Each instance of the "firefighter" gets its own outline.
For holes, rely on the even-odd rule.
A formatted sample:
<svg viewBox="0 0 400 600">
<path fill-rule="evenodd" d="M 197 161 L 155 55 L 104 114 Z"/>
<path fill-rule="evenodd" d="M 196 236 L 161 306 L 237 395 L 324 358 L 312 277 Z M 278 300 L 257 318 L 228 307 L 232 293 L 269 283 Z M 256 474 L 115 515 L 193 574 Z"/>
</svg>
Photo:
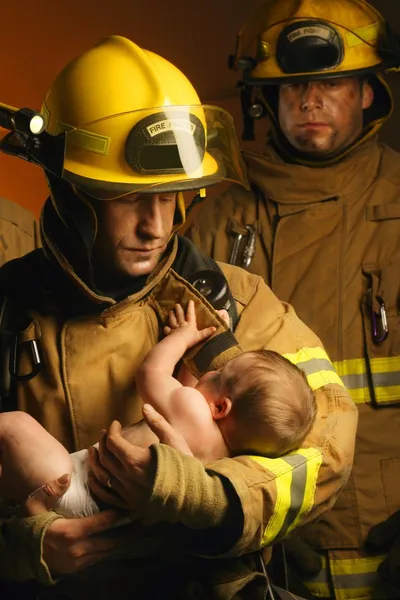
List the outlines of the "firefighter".
<svg viewBox="0 0 400 600">
<path fill-rule="evenodd" d="M 263 4 L 240 31 L 231 66 L 243 70 L 241 84 L 246 137 L 250 139 L 255 119 L 268 114 L 271 126 L 263 154 L 243 152 L 251 188 L 250 192 L 233 185 L 220 197 L 207 201 L 186 234 L 199 248 L 217 260 L 231 262 L 263 277 L 278 297 L 292 304 L 301 318 L 320 336 L 337 370 L 351 394 L 360 414 L 354 467 L 348 484 L 332 510 L 300 533 L 304 543 L 297 555 L 302 578 L 309 581 L 309 588 L 318 598 L 357 599 L 400 597 L 400 513 L 400 482 L 399 478 L 400 376 L 400 164 L 399 155 L 379 141 L 378 131 L 393 111 L 392 95 L 383 75 L 400 67 L 399 41 L 381 15 L 364 0 L 271 0 Z M 313 567 L 307 570 L 307 554 Z"/>
<path fill-rule="evenodd" d="M 231 116 L 217 107 L 203 106 L 188 79 L 168 61 L 120 36 L 111 36 L 74 60 L 59 74 L 45 99 L 42 111 L 46 133 L 62 151 L 62 168 L 58 171 L 55 153 L 40 157 L 40 137 L 35 146 L 36 160 L 43 164 L 51 190 L 40 217 L 43 248 L 5 265 L 0 271 L 4 313 L 11 315 L 2 328 L 4 347 L 8 339 L 12 360 L 3 365 L 2 394 L 3 410 L 19 409 L 30 413 L 71 452 L 92 445 L 115 418 L 123 425 L 141 420 L 142 404 L 135 387 L 135 373 L 149 349 L 160 339 L 168 313 L 178 301 L 184 307 L 194 299 L 199 326 L 214 325 L 217 331 L 206 344 L 196 346 L 184 360 L 194 376 L 217 369 L 245 349 L 272 348 L 305 370 L 319 406 L 315 426 L 301 449 L 278 459 L 248 456 L 221 459 L 205 467 L 196 459 L 172 447 L 173 435 L 148 449 L 131 447 L 129 454 L 118 458 L 126 486 L 118 487 L 119 494 L 140 521 L 132 527 L 108 531 L 119 515 L 109 511 L 81 519 L 65 519 L 52 512 L 26 511 L 2 521 L 0 543 L 0 575 L 4 580 L 37 581 L 41 598 L 98 599 L 128 595 L 133 598 L 239 598 L 245 588 L 254 600 L 265 597 L 268 585 L 259 551 L 300 525 L 316 519 L 335 501 L 351 470 L 358 413 L 316 336 L 298 318 L 291 307 L 278 301 L 262 279 L 233 266 L 217 264 L 177 233 L 185 221 L 184 190 L 200 189 L 226 179 L 247 186 Z M 203 281 L 214 281 L 219 278 L 235 336 L 217 311 Z M 108 500 L 112 491 L 104 477 L 107 447 L 102 444 L 92 469 Z M 61 493 L 69 481 L 52 482 L 53 493 Z M 195 272 L 207 275 L 193 279 Z"/>
</svg>

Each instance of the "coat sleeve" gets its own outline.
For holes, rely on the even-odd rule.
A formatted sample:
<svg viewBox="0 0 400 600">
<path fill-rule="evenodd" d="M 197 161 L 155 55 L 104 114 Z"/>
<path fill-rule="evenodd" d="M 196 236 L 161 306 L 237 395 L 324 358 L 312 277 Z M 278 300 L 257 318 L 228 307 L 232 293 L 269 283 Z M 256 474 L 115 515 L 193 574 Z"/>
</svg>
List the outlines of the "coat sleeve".
<svg viewBox="0 0 400 600">
<path fill-rule="evenodd" d="M 0 206 L 0 265 L 11 260 L 22 256 L 35 249 L 40 247 L 40 237 L 38 224 L 32 213 L 18 204 L 5 199 L 1 197 Z"/>
<path fill-rule="evenodd" d="M 23 518 L 13 517 L 3 520 L 0 526 L 0 579 L 23 582 L 33 579 L 45 584 L 55 583 L 52 579 L 49 571 L 42 557 L 42 546 L 43 538 L 48 526 L 55 520 L 61 517 L 53 512 L 46 512 L 35 516 Z"/>
<path fill-rule="evenodd" d="M 310 385 L 314 391 L 318 408 L 316 422 L 303 447 L 280 458 L 269 458 L 250 456 L 224 458 L 204 467 L 195 458 L 183 456 L 171 448 L 159 446 L 156 450 L 157 474 L 150 505 L 159 517 L 174 522 L 180 522 L 192 529 L 213 527 L 221 540 L 221 527 L 231 539 L 230 545 L 220 553 L 233 556 L 258 550 L 283 538 L 295 528 L 312 522 L 332 506 L 348 478 L 352 465 L 358 416 L 356 408 L 326 354 L 319 339 L 299 319 L 290 305 L 280 302 L 260 277 L 251 275 L 241 269 L 221 264 L 235 297 L 240 315 L 235 334 L 244 350 L 264 348 L 279 352 L 305 371 Z M 210 546 L 201 554 L 214 553 L 216 539 L 210 536 Z M 237 532 L 232 540 L 232 524 Z"/>
</svg>

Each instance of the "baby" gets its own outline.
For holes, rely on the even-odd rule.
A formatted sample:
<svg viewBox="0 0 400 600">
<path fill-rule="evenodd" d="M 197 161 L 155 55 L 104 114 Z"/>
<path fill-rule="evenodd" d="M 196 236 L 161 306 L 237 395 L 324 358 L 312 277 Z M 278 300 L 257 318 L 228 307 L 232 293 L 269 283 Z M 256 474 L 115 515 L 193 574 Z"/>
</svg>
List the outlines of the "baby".
<svg viewBox="0 0 400 600">
<path fill-rule="evenodd" d="M 223 457 L 247 454 L 277 457 L 299 447 L 312 426 L 316 411 L 315 399 L 303 372 L 279 354 L 268 350 L 246 352 L 228 362 L 221 370 L 207 372 L 198 381 L 187 372 L 182 377 L 195 386 L 184 385 L 173 376 L 175 368 L 187 350 L 215 333 L 214 326 L 201 330 L 197 328 L 194 304 L 191 300 L 185 313 L 178 303 L 169 316 L 169 325 L 164 330 L 166 336 L 148 353 L 137 374 L 137 389 L 143 401 L 153 406 L 186 440 L 194 456 L 206 464 Z M 87 485 L 88 462 L 86 449 L 69 455 L 63 446 L 26 413 L 12 412 L 0 414 L 0 497 L 10 505 L 22 503 L 36 491 L 65 473 L 72 474 L 70 487 L 52 510 L 70 518 L 90 515 L 100 510 Z M 133 444 L 147 447 L 158 440 L 144 420 L 123 429 L 123 436 Z M 226 322 L 228 316 L 225 310 L 221 315 Z"/>
</svg>

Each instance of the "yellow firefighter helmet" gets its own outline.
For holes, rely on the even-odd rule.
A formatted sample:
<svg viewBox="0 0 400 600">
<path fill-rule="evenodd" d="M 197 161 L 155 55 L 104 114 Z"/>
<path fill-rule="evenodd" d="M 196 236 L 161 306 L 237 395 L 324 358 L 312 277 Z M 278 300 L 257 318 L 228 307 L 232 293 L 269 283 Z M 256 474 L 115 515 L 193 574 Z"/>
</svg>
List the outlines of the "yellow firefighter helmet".
<svg viewBox="0 0 400 600">
<path fill-rule="evenodd" d="M 392 113 L 392 94 L 381 74 L 390 70 L 397 70 L 400 66 L 400 45 L 397 37 L 377 10 L 364 0 L 268 0 L 256 12 L 238 33 L 235 55 L 231 57 L 231 68 L 244 70 L 242 85 L 248 89 L 262 86 L 264 90 L 262 97 L 270 116 L 276 121 L 276 107 L 268 99 L 269 93 L 267 87 L 295 81 L 350 76 L 366 76 L 375 90 L 375 100 L 365 120 L 366 132 L 371 136 Z M 262 116 L 260 111 L 254 110 L 254 117 Z M 250 103 L 244 110 L 252 108 Z"/>
<path fill-rule="evenodd" d="M 140 48 L 130 40 L 114 34 L 71 62 L 61 71 L 44 100 L 42 111 L 47 133 L 54 135 L 65 133 L 66 137 L 63 178 L 93 198 L 107 200 L 135 192 L 158 193 L 199 189 L 225 179 L 246 185 L 245 173 L 231 116 L 225 111 L 217 107 L 202 105 L 193 86 L 181 71 L 161 56 Z M 184 220 L 183 196 L 179 194 L 178 202 Z"/>
</svg>

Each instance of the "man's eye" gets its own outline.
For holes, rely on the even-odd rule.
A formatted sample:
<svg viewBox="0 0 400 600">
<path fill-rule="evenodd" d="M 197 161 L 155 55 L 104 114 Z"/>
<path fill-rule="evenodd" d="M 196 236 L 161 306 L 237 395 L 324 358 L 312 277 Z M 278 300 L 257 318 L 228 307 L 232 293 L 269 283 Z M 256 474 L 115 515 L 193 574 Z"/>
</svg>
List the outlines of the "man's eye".
<svg viewBox="0 0 400 600">
<path fill-rule="evenodd" d="M 175 200 L 175 194 L 169 194 L 167 195 L 160 195 L 160 200 L 163 202 L 171 202 Z"/>
<path fill-rule="evenodd" d="M 288 84 L 284 84 L 287 90 L 296 92 L 302 89 L 303 84 L 299 83 L 286 83 Z"/>
</svg>

